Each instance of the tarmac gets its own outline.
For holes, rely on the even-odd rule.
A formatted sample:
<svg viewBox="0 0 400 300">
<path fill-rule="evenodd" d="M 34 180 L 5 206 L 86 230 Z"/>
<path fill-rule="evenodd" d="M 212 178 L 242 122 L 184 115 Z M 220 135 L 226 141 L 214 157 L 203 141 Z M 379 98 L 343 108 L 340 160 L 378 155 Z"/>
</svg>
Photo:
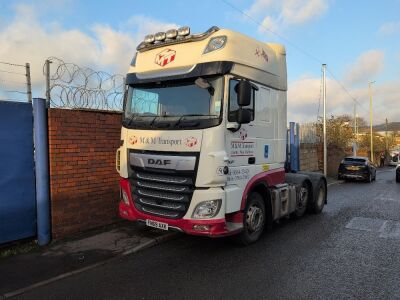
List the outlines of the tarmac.
<svg viewBox="0 0 400 300">
<path fill-rule="evenodd" d="M 19 295 L 36 288 L 89 270 L 122 258 L 124 255 L 132 254 L 177 237 L 181 234 L 153 229 L 137 223 L 122 221 L 115 224 L 82 233 L 63 239 L 57 240 L 44 247 L 37 247 L 31 252 L 14 255 L 4 258 L 0 258 L 0 300 L 10 298 Z M 328 186 L 343 183 L 335 179 L 328 178 Z"/>
<path fill-rule="evenodd" d="M 70 276 L 80 273 L 107 263 L 109 263 L 126 255 L 134 253 L 177 237 L 179 234 L 149 228 L 144 225 L 131 222 L 122 221 L 118 223 L 93 230 L 64 239 L 58 240 L 51 243 L 47 246 L 37 248 L 29 253 L 19 254 L 0 259 L 0 299 L 10 298 L 16 296 L 33 289 Z"/>
</svg>

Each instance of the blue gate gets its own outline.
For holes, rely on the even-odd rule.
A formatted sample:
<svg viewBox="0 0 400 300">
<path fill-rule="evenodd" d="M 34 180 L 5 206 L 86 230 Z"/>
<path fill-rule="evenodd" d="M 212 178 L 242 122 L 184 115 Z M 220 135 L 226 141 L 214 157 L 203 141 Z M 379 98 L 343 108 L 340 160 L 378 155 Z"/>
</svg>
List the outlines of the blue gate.
<svg viewBox="0 0 400 300">
<path fill-rule="evenodd" d="M 33 133 L 33 120 L 32 103 L 5 102 L 0 101 L 0 244 L 24 238 L 31 237 L 36 235 L 36 210 L 35 187 Z"/>
</svg>

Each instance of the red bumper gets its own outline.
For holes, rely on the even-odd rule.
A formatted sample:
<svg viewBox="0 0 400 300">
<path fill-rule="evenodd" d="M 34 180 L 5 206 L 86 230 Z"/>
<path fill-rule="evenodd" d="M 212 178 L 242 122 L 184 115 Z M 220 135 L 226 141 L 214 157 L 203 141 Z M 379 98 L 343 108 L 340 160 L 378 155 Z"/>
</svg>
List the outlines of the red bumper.
<svg viewBox="0 0 400 300">
<path fill-rule="evenodd" d="M 127 194 L 129 198 L 129 206 L 122 201 L 120 201 L 119 208 L 119 213 L 122 218 L 132 221 L 144 221 L 147 219 L 167 223 L 170 228 L 182 231 L 188 234 L 215 237 L 226 236 L 238 233 L 241 230 L 230 231 L 228 230 L 225 218 L 219 219 L 204 220 L 186 219 L 168 219 L 146 214 L 136 209 L 133 203 L 132 195 L 129 180 L 122 178 L 120 180 L 120 186 Z M 234 219 L 237 220 L 237 216 L 235 215 Z M 197 225 L 206 225 L 204 226 L 195 226 Z"/>
</svg>

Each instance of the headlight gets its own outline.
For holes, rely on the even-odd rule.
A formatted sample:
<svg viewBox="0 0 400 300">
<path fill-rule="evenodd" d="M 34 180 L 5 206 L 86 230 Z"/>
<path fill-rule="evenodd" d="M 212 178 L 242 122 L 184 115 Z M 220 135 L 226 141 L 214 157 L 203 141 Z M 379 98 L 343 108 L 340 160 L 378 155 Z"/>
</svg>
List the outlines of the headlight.
<svg viewBox="0 0 400 300">
<path fill-rule="evenodd" d="M 212 218 L 217 215 L 220 209 L 222 201 L 223 200 L 219 199 L 217 200 L 211 200 L 200 202 L 195 208 L 193 213 L 192 218 L 198 219 L 205 218 Z"/>
<path fill-rule="evenodd" d="M 127 205 L 129 205 L 129 198 L 126 192 L 124 191 L 126 190 L 121 189 L 121 200 Z"/>
<path fill-rule="evenodd" d="M 203 53 L 204 54 L 220 49 L 224 47 L 226 43 L 227 39 L 227 37 L 225 36 L 219 36 L 211 39 L 210 40 L 208 44 Z"/>
</svg>

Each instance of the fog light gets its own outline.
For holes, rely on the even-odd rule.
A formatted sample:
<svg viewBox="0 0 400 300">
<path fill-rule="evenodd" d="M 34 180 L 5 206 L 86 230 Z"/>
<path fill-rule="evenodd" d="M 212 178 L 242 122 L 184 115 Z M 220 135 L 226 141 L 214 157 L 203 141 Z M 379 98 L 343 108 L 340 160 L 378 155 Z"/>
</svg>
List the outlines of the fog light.
<svg viewBox="0 0 400 300">
<path fill-rule="evenodd" d="M 211 218 L 215 217 L 218 213 L 220 209 L 222 201 L 221 199 L 216 199 L 218 200 L 211 200 L 200 202 L 195 208 L 193 213 L 192 218 L 198 219 L 205 218 Z"/>
<path fill-rule="evenodd" d="M 199 225 L 194 225 L 193 228 L 194 230 L 199 231 L 209 231 L 210 229 L 210 225 L 201 225 L 197 224 Z"/>
<path fill-rule="evenodd" d="M 127 205 L 129 205 L 129 198 L 126 192 L 122 189 L 121 192 L 122 196 L 121 194 L 122 198 L 121 196 L 122 199 L 121 200 Z"/>
</svg>

